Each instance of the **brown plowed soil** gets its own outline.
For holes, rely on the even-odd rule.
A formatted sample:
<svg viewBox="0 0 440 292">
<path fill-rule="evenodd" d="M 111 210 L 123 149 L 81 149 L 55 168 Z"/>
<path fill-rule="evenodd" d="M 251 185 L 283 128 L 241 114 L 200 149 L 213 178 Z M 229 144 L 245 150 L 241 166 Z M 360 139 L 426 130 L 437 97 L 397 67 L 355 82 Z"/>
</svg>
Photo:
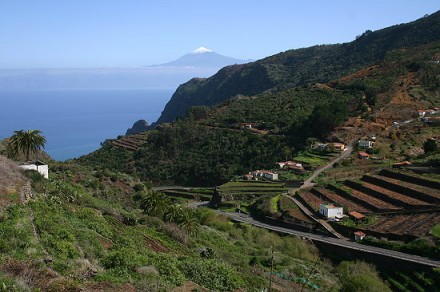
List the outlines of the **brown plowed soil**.
<svg viewBox="0 0 440 292">
<path fill-rule="evenodd" d="M 440 199 L 440 193 L 436 190 L 431 188 L 418 185 L 387 177 L 378 175 L 371 175 L 371 176 L 379 179 L 385 181 L 404 187 L 410 190 L 414 190 L 435 198 Z"/>
<path fill-rule="evenodd" d="M 316 212 L 319 211 L 319 205 L 325 202 L 320 198 L 314 194 L 309 191 L 302 190 L 300 193 L 300 196 L 307 205 L 308 209 L 309 209 Z"/>
<path fill-rule="evenodd" d="M 349 212 L 354 211 L 356 211 L 362 213 L 371 213 L 371 210 L 364 207 L 335 193 L 327 189 L 320 189 L 314 188 L 313 190 L 317 196 L 321 195 L 324 198 L 328 198 L 328 200 L 338 205 L 338 206 L 342 206 L 348 209 Z"/>
<path fill-rule="evenodd" d="M 422 213 L 418 214 L 392 215 L 383 218 L 377 222 L 373 225 L 369 225 L 367 229 L 379 232 L 386 233 L 391 233 L 395 234 L 402 235 L 406 234 L 416 236 L 423 236 L 427 235 L 432 227 L 437 224 L 440 224 L 440 213 Z"/>
<path fill-rule="evenodd" d="M 167 253 L 171 251 L 163 245 L 160 241 L 151 238 L 145 237 L 144 241 L 144 245 L 151 250 L 160 253 Z"/>
<path fill-rule="evenodd" d="M 347 186 L 343 186 L 342 189 L 344 189 L 350 193 L 353 196 L 361 200 L 374 206 L 380 210 L 383 209 L 398 209 L 400 208 L 396 206 L 387 202 L 381 200 L 377 198 L 351 188 Z"/>
<path fill-rule="evenodd" d="M 363 186 L 364 186 L 372 190 L 382 193 L 382 194 L 391 198 L 399 200 L 407 204 L 412 205 L 431 205 L 428 203 L 402 194 L 389 190 L 371 183 L 363 182 Z"/>
</svg>

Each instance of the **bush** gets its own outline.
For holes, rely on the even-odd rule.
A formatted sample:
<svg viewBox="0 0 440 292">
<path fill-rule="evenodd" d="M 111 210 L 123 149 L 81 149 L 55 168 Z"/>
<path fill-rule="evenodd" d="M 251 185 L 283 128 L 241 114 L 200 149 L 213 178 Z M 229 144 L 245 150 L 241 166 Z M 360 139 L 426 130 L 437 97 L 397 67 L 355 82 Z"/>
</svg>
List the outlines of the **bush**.
<svg viewBox="0 0 440 292">
<path fill-rule="evenodd" d="M 209 289 L 212 289 L 216 291 L 232 291 L 240 287 L 244 284 L 242 279 L 235 270 L 225 264 L 215 260 L 194 260 L 188 258 L 181 262 L 180 268 L 189 279 Z"/>
<path fill-rule="evenodd" d="M 108 253 L 102 261 L 103 266 L 108 269 L 133 270 L 137 267 L 141 266 L 143 262 L 142 257 L 138 255 L 136 251 L 128 248 L 119 248 L 121 249 L 114 250 Z"/>
<path fill-rule="evenodd" d="M 187 243 L 189 242 L 187 233 L 184 232 L 177 224 L 173 223 L 165 223 L 162 227 L 165 234 L 172 238 L 185 245 L 189 244 Z"/>
<path fill-rule="evenodd" d="M 343 262 L 339 265 L 337 269 L 341 280 L 342 286 L 340 291 L 344 292 L 361 291 L 369 291 L 373 292 L 378 291 L 391 291 L 389 287 L 381 280 L 377 272 L 373 266 L 363 262 L 355 261 L 357 262 Z"/>
</svg>

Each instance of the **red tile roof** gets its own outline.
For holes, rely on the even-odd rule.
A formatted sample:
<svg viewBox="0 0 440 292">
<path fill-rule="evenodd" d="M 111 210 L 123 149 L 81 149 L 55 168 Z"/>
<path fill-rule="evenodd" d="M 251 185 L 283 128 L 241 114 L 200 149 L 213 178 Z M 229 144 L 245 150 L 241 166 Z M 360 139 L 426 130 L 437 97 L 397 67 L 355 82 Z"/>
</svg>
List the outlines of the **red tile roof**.
<svg viewBox="0 0 440 292">
<path fill-rule="evenodd" d="M 366 217 L 362 214 L 356 211 L 351 211 L 353 212 L 349 212 L 348 214 L 353 217 L 360 220 L 365 218 Z"/>
<path fill-rule="evenodd" d="M 365 233 L 361 231 L 356 231 L 358 232 L 354 232 L 354 234 L 362 237 L 366 236 L 366 234 Z"/>
</svg>

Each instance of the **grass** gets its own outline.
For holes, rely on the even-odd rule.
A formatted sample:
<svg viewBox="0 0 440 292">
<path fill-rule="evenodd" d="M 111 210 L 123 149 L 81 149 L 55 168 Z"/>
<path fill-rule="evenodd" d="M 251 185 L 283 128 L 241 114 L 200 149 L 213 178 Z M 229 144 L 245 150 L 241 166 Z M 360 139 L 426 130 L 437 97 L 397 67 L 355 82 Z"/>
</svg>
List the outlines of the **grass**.
<svg viewBox="0 0 440 292">
<path fill-rule="evenodd" d="M 270 200 L 270 204 L 271 212 L 273 213 L 277 213 L 279 211 L 279 207 L 280 195 L 279 195 L 272 197 Z"/>
<path fill-rule="evenodd" d="M 274 246 L 274 271 L 294 277 L 306 277 L 311 273 L 310 279 L 325 290 L 331 289 L 339 280 L 330 263 L 324 262 L 318 267 L 313 267 L 319 251 L 307 242 L 292 236 L 280 236 L 269 231 L 244 224 L 236 224 L 210 210 L 203 208 L 194 210 L 195 216 L 202 226 L 197 236 L 188 236 L 180 229 L 155 217 L 142 214 L 136 205 L 140 202 L 133 201 L 134 193 L 121 193 L 116 184 L 104 175 L 97 178 L 103 187 L 95 188 L 86 183 L 93 178 L 88 170 L 77 168 L 54 168 L 51 180 L 34 183 L 36 199 L 23 205 L 10 206 L 2 215 L 0 222 L 0 271 L 7 263 L 14 261 L 23 264 L 29 261 L 42 263 L 42 259 L 49 257 L 53 260 L 49 265 L 61 278 L 87 290 L 84 281 L 101 282 L 109 289 L 121 283 L 128 283 L 138 290 L 143 291 L 161 290 L 167 292 L 189 280 L 214 291 L 230 291 L 237 290 L 260 291 L 268 284 L 267 275 L 271 266 L 271 246 Z M 231 188 L 279 190 L 285 189 L 282 183 L 243 182 L 229 184 Z M 9 287 L 23 280 L 20 275 L 10 278 L 0 274 L 0 288 L 3 282 Z M 278 210 L 282 197 L 278 194 L 269 200 L 271 209 Z M 291 285 L 274 276 L 274 282 L 288 292 L 292 290 Z M 242 209 L 248 210 L 247 202 L 235 201 L 228 206 L 234 210 L 239 203 Z M 139 182 L 121 176 L 129 184 L 134 185 Z M 33 283 L 29 283 L 36 289 L 49 289 Z M 90 270 L 96 270 L 96 276 L 88 278 Z M 35 268 L 45 270 L 45 263 Z M 48 283 L 50 279 L 46 279 L 40 283 Z M 203 250 L 213 251 L 206 255 Z M 36 237 L 32 231 L 35 224 Z M 47 195 L 37 194 L 44 191 Z"/>
<path fill-rule="evenodd" d="M 375 215 L 369 215 L 367 216 L 366 216 L 365 220 L 360 222 L 354 220 L 350 218 L 345 218 L 342 220 L 337 223 L 348 227 L 366 228 L 370 225 L 374 224 L 378 221 L 380 217 Z"/>
<path fill-rule="evenodd" d="M 255 197 L 271 194 L 278 195 L 282 193 L 287 191 L 287 189 L 283 183 L 278 183 L 251 181 L 239 181 L 237 182 L 228 182 L 222 185 L 218 188 L 220 192 L 234 195 L 234 198 L 242 200 L 243 202 L 247 202 Z"/>
<path fill-rule="evenodd" d="M 232 182 L 228 182 L 220 186 L 222 188 L 234 188 L 253 187 L 282 187 L 285 185 L 282 183 L 262 182 L 260 181 L 240 181 L 234 182 L 230 181 Z"/>
<path fill-rule="evenodd" d="M 319 157 L 306 155 L 305 154 L 301 154 L 297 156 L 293 159 L 296 161 L 308 164 L 312 167 L 317 167 L 327 162 L 328 161 L 327 159 L 323 159 Z"/>
<path fill-rule="evenodd" d="M 436 237 L 439 238 L 440 238 L 440 224 L 435 225 L 431 230 L 430 233 L 431 234 Z"/>
</svg>

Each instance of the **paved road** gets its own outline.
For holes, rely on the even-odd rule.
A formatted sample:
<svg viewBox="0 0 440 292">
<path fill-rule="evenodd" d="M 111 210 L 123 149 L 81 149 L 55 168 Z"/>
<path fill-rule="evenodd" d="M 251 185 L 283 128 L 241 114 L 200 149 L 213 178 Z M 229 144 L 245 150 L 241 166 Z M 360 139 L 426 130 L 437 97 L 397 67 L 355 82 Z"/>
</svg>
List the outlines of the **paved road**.
<svg viewBox="0 0 440 292">
<path fill-rule="evenodd" d="M 304 232 L 281 227 L 275 226 L 258 221 L 246 214 L 231 212 L 223 212 L 218 210 L 216 211 L 230 218 L 235 221 L 251 224 L 263 228 L 286 234 L 294 235 L 309 239 L 313 241 L 321 242 L 354 250 L 365 252 L 398 259 L 423 265 L 433 267 L 440 267 L 440 261 L 433 260 L 423 257 L 408 254 L 376 247 L 360 244 L 352 241 L 348 241 L 343 239 L 333 238 L 327 236 Z"/>
<path fill-rule="evenodd" d="M 323 235 L 314 234 L 281 227 L 275 226 L 258 221 L 246 214 L 233 212 L 224 212 L 220 210 L 213 210 L 216 212 L 224 215 L 235 221 L 251 224 L 258 227 L 282 233 L 299 236 L 314 241 L 321 242 L 332 245 L 382 256 L 394 258 L 431 267 L 440 267 L 440 261 L 428 259 L 428 258 L 408 254 L 381 248 L 372 246 L 364 245 L 346 239 L 328 237 Z M 294 192 L 299 189 L 314 185 L 310 182 L 320 174 L 320 173 L 333 166 L 333 164 L 349 156 L 353 150 L 352 146 L 348 146 L 347 150 L 328 164 L 318 170 L 299 188 L 289 190 L 289 193 Z M 194 208 L 199 207 L 208 206 L 208 203 L 204 202 L 195 202 L 188 205 Z M 315 219 L 314 215 L 292 197 L 291 197 L 298 205 L 303 207 L 306 214 Z"/>
</svg>

